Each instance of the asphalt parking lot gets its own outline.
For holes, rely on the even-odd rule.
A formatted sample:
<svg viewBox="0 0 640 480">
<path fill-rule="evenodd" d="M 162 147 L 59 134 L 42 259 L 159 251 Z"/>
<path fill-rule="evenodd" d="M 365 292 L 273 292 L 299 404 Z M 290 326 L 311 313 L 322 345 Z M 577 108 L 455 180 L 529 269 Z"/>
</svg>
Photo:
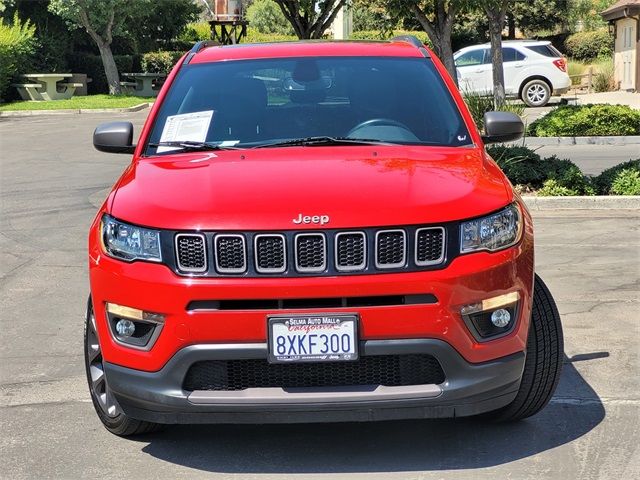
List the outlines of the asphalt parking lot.
<svg viewBox="0 0 640 480">
<path fill-rule="evenodd" d="M 324 478 L 411 479 L 442 478 L 587 479 L 640 478 L 640 211 L 536 211 L 536 268 L 555 296 L 564 324 L 566 357 L 560 385 L 549 406 L 537 416 L 516 424 L 496 425 L 471 420 L 394 422 L 367 424 L 263 426 L 173 426 L 163 433 L 124 440 L 107 433 L 96 418 L 87 393 L 82 356 L 82 324 L 88 288 L 86 261 L 86 233 L 100 199 L 129 161 L 127 156 L 100 154 L 91 147 L 91 134 L 96 124 L 108 120 L 134 118 L 137 133 L 147 111 L 134 114 L 91 114 L 0 119 L 0 423 L 0 478 Z"/>
</svg>

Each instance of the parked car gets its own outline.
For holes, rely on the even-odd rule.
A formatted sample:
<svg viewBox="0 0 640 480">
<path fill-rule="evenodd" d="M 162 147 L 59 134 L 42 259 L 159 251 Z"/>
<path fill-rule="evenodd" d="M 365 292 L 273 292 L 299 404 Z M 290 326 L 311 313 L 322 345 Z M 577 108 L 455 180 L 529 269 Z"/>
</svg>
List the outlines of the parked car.
<svg viewBox="0 0 640 480">
<path fill-rule="evenodd" d="M 562 359 L 562 335 L 559 314 L 547 287 L 534 273 L 533 224 L 525 205 L 483 145 L 517 139 L 524 131 L 520 118 L 508 112 L 487 112 L 481 136 L 451 78 L 436 57 L 412 36 L 387 42 L 311 42 L 233 46 L 196 45 L 173 69 L 156 100 L 136 145 L 132 145 L 133 127 L 129 122 L 107 123 L 95 129 L 93 141 L 97 150 L 133 154 L 133 159 L 96 215 L 89 233 L 90 297 L 86 315 L 85 360 L 90 393 L 97 414 L 107 429 L 120 436 L 148 432 L 168 423 L 247 423 L 356 421 L 485 415 L 507 421 L 531 416 L 545 406 L 557 385 Z"/>
<path fill-rule="evenodd" d="M 502 49 L 506 95 L 521 99 L 528 107 L 538 107 L 545 106 L 553 95 L 559 95 L 567 92 L 571 85 L 571 80 L 567 72 L 567 61 L 559 51 L 548 41 L 519 40 L 515 41 L 504 41 Z M 463 48 L 454 54 L 459 86 L 463 92 L 492 95 L 493 91 L 492 63 L 489 43 Z"/>
</svg>

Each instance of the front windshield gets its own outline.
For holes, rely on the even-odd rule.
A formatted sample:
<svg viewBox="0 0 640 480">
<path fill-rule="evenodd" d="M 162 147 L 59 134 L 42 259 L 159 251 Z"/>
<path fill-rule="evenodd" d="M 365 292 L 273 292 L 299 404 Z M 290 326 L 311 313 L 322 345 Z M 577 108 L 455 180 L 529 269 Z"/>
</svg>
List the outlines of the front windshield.
<svg viewBox="0 0 640 480">
<path fill-rule="evenodd" d="M 325 137 L 333 139 L 377 141 L 396 144 L 460 146 L 470 144 L 471 140 L 458 109 L 431 60 L 425 58 L 345 57 L 302 57 L 217 62 L 184 66 L 178 74 L 162 105 L 149 138 L 146 154 L 151 155 L 177 150 L 173 147 L 160 146 L 182 141 L 198 142 L 232 148 L 251 148 L 311 138 Z"/>
</svg>

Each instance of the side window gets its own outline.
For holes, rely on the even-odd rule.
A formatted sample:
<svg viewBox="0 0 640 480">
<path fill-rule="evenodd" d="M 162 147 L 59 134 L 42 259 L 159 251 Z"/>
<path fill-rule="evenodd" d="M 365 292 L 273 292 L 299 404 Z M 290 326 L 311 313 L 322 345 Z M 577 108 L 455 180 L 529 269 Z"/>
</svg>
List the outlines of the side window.
<svg viewBox="0 0 640 480">
<path fill-rule="evenodd" d="M 525 57 L 522 53 L 517 50 L 513 48 L 503 48 L 502 50 L 503 58 L 503 62 L 508 62 L 521 61 L 525 59 Z"/>
<path fill-rule="evenodd" d="M 465 53 L 458 57 L 455 63 L 457 67 L 463 67 L 467 66 L 480 65 L 485 63 L 485 49 L 477 49 Z"/>
</svg>

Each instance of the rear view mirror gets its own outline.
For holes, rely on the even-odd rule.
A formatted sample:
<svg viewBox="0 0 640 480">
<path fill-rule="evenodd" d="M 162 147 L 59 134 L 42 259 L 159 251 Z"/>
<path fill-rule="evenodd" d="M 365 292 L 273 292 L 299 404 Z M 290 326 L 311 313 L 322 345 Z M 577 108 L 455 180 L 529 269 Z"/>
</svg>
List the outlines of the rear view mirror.
<svg viewBox="0 0 640 480">
<path fill-rule="evenodd" d="M 513 113 L 509 112 L 491 111 L 484 114 L 485 135 L 482 137 L 484 144 L 493 143 L 501 143 L 516 140 L 522 137 L 524 133 L 524 125 L 520 117 Z"/>
<path fill-rule="evenodd" d="M 132 145 L 133 135 L 133 125 L 129 122 L 110 122 L 101 124 L 95 129 L 93 136 L 93 144 L 96 149 L 103 152 L 114 153 L 133 153 L 136 145 Z"/>
</svg>

